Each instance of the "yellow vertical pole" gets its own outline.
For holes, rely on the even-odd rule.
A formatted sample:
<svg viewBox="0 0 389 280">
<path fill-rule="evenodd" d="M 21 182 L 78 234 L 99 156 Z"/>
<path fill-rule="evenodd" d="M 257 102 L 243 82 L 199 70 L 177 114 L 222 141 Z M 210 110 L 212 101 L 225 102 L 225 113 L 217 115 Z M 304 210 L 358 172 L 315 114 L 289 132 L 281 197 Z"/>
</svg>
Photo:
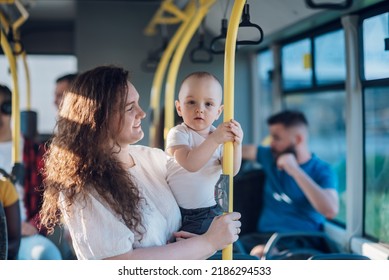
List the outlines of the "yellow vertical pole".
<svg viewBox="0 0 389 280">
<path fill-rule="evenodd" d="M 234 90 L 235 68 L 235 58 L 236 40 L 240 21 L 245 2 L 245 0 L 235 0 L 232 10 L 229 22 L 227 33 L 225 46 L 224 69 L 224 122 L 229 121 L 234 118 Z M 233 142 L 228 142 L 224 144 L 223 163 L 223 173 L 229 176 L 229 212 L 233 211 Z M 222 251 L 222 260 L 232 260 L 232 244 L 231 244 Z"/>
<path fill-rule="evenodd" d="M 174 112 L 175 108 L 174 106 L 175 88 L 178 70 L 182 60 L 183 56 L 188 45 L 194 34 L 211 7 L 212 7 L 217 0 L 199 0 L 199 6 L 193 19 L 190 23 L 176 50 L 171 63 L 168 74 L 165 89 L 165 116 L 164 135 L 164 139 L 166 139 L 167 133 L 174 125 Z"/>
<path fill-rule="evenodd" d="M 30 75 L 27 60 L 27 56 L 25 51 L 23 51 L 21 55 L 22 57 L 25 72 L 26 84 L 26 107 L 27 111 L 30 111 L 31 109 L 31 88 Z"/>
<path fill-rule="evenodd" d="M 12 151 L 12 162 L 16 163 L 20 161 L 19 149 L 20 145 L 20 117 L 19 94 L 18 79 L 17 75 L 16 60 L 11 47 L 8 41 L 5 33 L 1 29 L 1 46 L 5 54 L 8 59 L 11 73 L 12 81 L 12 120 L 13 124 L 12 135 L 12 140 L 13 144 Z"/>
<path fill-rule="evenodd" d="M 17 36 L 19 27 L 28 19 L 29 15 L 27 11 L 23 5 L 19 0 L 1 0 L 0 2 L 6 4 L 14 4 L 20 13 L 20 17 L 11 25 L 2 13 L 0 16 L 1 25 L 4 25 L 4 29 L 1 30 L 1 46 L 5 55 L 8 59 L 11 73 L 12 81 L 12 116 L 11 116 L 13 124 L 12 135 L 12 160 L 13 164 L 21 162 L 20 151 L 20 108 L 18 80 L 17 71 L 16 58 L 10 44 L 4 31 L 5 30 L 9 30 L 11 27 L 15 37 Z"/>
<path fill-rule="evenodd" d="M 188 26 L 192 18 L 195 13 L 195 3 L 193 0 L 186 6 L 185 13 L 186 17 L 181 24 L 170 41 L 167 47 L 162 56 L 157 68 L 154 78 L 151 91 L 150 103 L 150 107 L 153 116 L 151 125 L 150 126 L 150 146 L 155 146 L 154 142 L 156 137 L 156 127 L 158 123 L 162 84 L 165 73 L 170 60 L 173 54 L 175 49 Z"/>
</svg>

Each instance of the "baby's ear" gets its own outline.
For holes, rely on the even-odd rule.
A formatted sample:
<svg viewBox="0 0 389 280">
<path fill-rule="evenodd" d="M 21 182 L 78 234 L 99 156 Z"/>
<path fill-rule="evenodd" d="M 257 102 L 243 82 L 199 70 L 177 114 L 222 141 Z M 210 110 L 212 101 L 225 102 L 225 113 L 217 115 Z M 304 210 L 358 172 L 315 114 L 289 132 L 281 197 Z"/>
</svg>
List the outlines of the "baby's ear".
<svg viewBox="0 0 389 280">
<path fill-rule="evenodd" d="M 182 117 L 181 108 L 179 100 L 176 100 L 175 103 L 176 110 L 178 115 L 181 117 Z"/>
<path fill-rule="evenodd" d="M 218 110 L 218 114 L 216 118 L 216 120 L 219 118 L 224 108 L 224 105 L 220 105 L 219 109 Z"/>
</svg>

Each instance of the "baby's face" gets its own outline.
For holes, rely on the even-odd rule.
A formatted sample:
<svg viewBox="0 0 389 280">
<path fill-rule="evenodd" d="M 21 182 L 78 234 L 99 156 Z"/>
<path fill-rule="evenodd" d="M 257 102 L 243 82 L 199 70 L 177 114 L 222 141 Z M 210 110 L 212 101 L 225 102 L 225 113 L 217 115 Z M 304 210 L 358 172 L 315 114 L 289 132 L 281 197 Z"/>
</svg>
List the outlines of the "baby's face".
<svg viewBox="0 0 389 280">
<path fill-rule="evenodd" d="M 203 132 L 207 133 L 215 120 L 217 120 L 221 113 L 223 108 L 221 104 L 222 98 L 222 89 L 219 83 L 215 80 L 206 76 L 205 78 L 191 78 L 185 81 L 181 88 L 179 95 L 179 99 L 176 103 L 177 112 L 183 119 L 186 125 L 199 133 Z"/>
</svg>

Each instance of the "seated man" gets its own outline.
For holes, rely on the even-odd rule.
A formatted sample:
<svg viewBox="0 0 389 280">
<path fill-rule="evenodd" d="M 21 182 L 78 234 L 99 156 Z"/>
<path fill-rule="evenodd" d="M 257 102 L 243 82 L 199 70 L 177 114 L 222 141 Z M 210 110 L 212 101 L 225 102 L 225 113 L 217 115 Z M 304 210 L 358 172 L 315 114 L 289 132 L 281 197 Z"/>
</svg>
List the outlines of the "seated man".
<svg viewBox="0 0 389 280">
<path fill-rule="evenodd" d="M 323 230 L 323 224 L 326 218 L 331 219 L 338 214 L 338 206 L 337 179 L 335 174 L 329 165 L 310 152 L 308 145 L 308 123 L 305 117 L 301 112 L 293 111 L 284 111 L 269 117 L 268 122 L 271 138 L 270 147 L 251 145 L 243 145 L 242 159 L 256 161 L 261 164 L 266 176 L 263 201 L 263 208 L 257 226 L 257 232 L 241 236 L 240 240 L 244 248 L 252 255 L 262 257 L 264 246 L 274 232 L 285 233 L 302 231 L 307 232 L 318 232 Z M 290 248 L 294 244 L 284 244 L 285 248 Z"/>
</svg>

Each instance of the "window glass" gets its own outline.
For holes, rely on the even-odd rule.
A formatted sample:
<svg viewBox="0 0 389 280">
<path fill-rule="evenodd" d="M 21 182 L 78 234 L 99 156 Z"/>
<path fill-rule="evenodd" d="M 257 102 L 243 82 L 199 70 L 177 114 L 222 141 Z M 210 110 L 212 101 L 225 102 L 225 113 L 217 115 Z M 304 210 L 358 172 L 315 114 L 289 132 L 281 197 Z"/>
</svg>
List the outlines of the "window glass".
<svg viewBox="0 0 389 280">
<path fill-rule="evenodd" d="M 261 130 L 260 128 L 261 137 L 263 138 L 268 135 L 267 118 L 271 115 L 272 111 L 272 75 L 274 67 L 273 62 L 272 51 L 268 50 L 261 52 L 258 56 L 258 63 L 260 86 L 260 109 L 261 107 L 260 116 L 260 124 Z"/>
<path fill-rule="evenodd" d="M 288 90 L 300 88 L 304 88 L 312 86 L 312 69 L 310 64 L 311 48 L 310 39 L 305 39 L 284 46 L 281 51 L 282 59 L 282 80 L 284 90 Z"/>
<path fill-rule="evenodd" d="M 364 75 L 367 80 L 386 78 L 389 78 L 389 50 L 385 51 L 385 43 L 384 39 L 389 37 L 389 33 L 388 28 L 389 13 L 385 13 L 369 18 L 365 19 L 363 22 L 363 43 L 364 65 Z"/>
<path fill-rule="evenodd" d="M 77 72 L 77 60 L 75 56 L 67 55 L 27 55 L 27 62 L 30 76 L 31 96 L 31 110 L 38 112 L 38 131 L 42 134 L 52 134 L 56 119 L 57 110 L 54 104 L 54 100 L 55 82 L 57 78 L 65 74 Z M 17 65 L 18 75 L 18 81 L 20 97 L 20 107 L 22 111 L 26 109 L 26 79 L 25 72 L 22 60 L 20 58 Z M 7 58 L 1 54 L 0 59 L 0 83 L 7 85 L 12 90 L 12 77 L 8 70 L 9 68 L 9 64 Z"/>
<path fill-rule="evenodd" d="M 311 151 L 321 159 L 331 164 L 338 177 L 338 188 L 340 200 L 340 210 L 335 220 L 345 225 L 346 217 L 346 203 L 345 199 L 346 189 L 346 144 L 345 117 L 345 91 L 332 91 L 310 94 L 302 94 L 286 95 L 285 100 L 286 108 L 302 111 L 305 115 L 309 124 L 309 143 Z"/>
<path fill-rule="evenodd" d="M 345 81 L 346 74 L 345 55 L 345 45 L 344 30 L 338 30 L 338 31 L 327 33 L 323 35 L 319 36 L 314 39 L 315 57 L 315 71 L 317 83 L 319 85 L 328 84 L 336 82 L 341 82 Z"/>
<path fill-rule="evenodd" d="M 366 89 L 364 101 L 365 111 L 365 171 L 366 177 L 365 196 L 365 223 L 364 228 L 367 235 L 375 238 L 384 243 L 389 244 L 389 151 L 389 87 L 382 87 L 378 88 L 372 88 Z"/>
</svg>

